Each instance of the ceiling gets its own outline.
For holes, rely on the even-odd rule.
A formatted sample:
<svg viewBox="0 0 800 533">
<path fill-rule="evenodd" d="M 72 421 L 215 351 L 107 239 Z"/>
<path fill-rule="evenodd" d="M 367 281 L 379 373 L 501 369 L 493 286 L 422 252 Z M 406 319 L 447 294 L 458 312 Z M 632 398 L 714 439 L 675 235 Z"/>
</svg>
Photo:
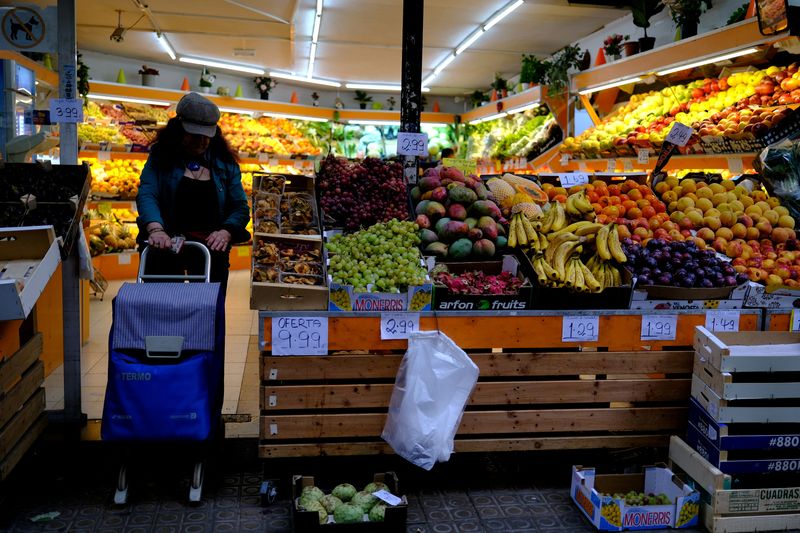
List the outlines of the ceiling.
<svg viewBox="0 0 800 533">
<path fill-rule="evenodd" d="M 308 63 L 316 0 L 108 0 L 77 0 L 77 45 L 82 49 L 150 61 L 169 62 L 169 58 L 156 42 L 154 22 L 167 37 L 178 54 L 260 66 L 268 70 L 290 71 L 305 75 Z M 532 53 L 543 57 L 621 17 L 625 12 L 614 8 L 573 3 L 563 0 L 526 0 L 525 4 L 492 28 L 442 72 L 431 85 L 432 92 L 440 94 L 460 94 L 489 86 L 496 71 L 508 78 L 518 73 L 521 53 Z M 324 0 L 314 77 L 340 81 L 399 84 L 402 49 L 402 0 Z M 424 10 L 423 80 L 461 42 L 497 11 L 508 4 L 508 0 L 427 0 Z M 122 26 L 127 29 L 121 44 L 109 39 L 118 22 L 118 10 L 122 11 Z M 152 17 L 144 16 L 140 7 L 146 4 Z"/>
</svg>

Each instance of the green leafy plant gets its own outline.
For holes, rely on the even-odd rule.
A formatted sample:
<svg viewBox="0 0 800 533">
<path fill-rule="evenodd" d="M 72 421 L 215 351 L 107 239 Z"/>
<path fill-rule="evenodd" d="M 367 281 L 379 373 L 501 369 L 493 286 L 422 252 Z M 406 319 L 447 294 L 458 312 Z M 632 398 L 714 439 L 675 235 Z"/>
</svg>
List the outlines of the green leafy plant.
<svg viewBox="0 0 800 533">
<path fill-rule="evenodd" d="M 650 26 L 650 19 L 654 16 L 662 11 L 665 7 L 662 0 L 632 0 L 630 4 L 634 25 L 643 29 L 644 31 L 644 37 L 647 38 L 647 30 Z"/>
<path fill-rule="evenodd" d="M 569 70 L 572 68 L 578 68 L 580 64 L 581 54 L 580 46 L 572 45 L 564 48 L 553 56 L 549 61 L 549 66 L 547 70 L 546 81 L 549 95 L 557 95 L 564 92 L 567 88 L 569 83 Z"/>
<path fill-rule="evenodd" d="M 733 11 L 726 23 L 728 25 L 740 22 L 744 20 L 746 15 L 749 4 L 745 3 L 740 7 Z"/>
<path fill-rule="evenodd" d="M 78 52 L 77 57 L 77 83 L 76 88 L 79 95 L 84 101 L 84 105 L 88 105 L 88 95 L 90 91 L 89 76 L 89 68 L 82 60 L 82 54 Z"/>
<path fill-rule="evenodd" d="M 520 83 L 526 84 L 529 83 L 542 83 L 546 80 L 546 76 L 549 66 L 549 62 L 546 60 L 542 60 L 532 55 L 522 55 L 522 66 L 520 76 Z"/>
<path fill-rule="evenodd" d="M 207 68 L 203 68 L 200 79 L 199 83 L 200 87 L 211 87 L 216 78 L 216 76 L 212 74 Z"/>
<path fill-rule="evenodd" d="M 484 102 L 489 101 L 489 97 L 483 92 L 479 90 L 476 90 L 471 93 L 469 97 L 472 107 L 476 107 L 480 106 Z"/>
<path fill-rule="evenodd" d="M 665 5 L 670 9 L 672 16 L 674 22 L 678 25 L 697 23 L 700 17 L 706 10 L 711 8 L 712 4 L 711 0 L 663 0 Z"/>
<path fill-rule="evenodd" d="M 361 104 L 365 104 L 372 101 L 372 97 L 368 95 L 365 91 L 357 90 L 356 89 L 354 99 Z"/>
<path fill-rule="evenodd" d="M 141 75 L 151 75 L 158 76 L 160 72 L 156 69 L 142 64 L 142 68 L 137 72 Z"/>
<path fill-rule="evenodd" d="M 500 93 L 508 88 L 507 82 L 508 81 L 501 77 L 499 73 L 495 73 L 495 78 L 491 85 L 491 87 Z"/>
</svg>

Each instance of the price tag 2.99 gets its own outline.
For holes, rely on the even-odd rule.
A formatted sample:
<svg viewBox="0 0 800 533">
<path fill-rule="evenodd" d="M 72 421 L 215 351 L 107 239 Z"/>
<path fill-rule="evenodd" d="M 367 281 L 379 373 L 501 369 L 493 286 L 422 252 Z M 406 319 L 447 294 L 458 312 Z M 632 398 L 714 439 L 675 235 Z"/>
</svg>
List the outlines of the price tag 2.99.
<svg viewBox="0 0 800 533">
<path fill-rule="evenodd" d="M 581 185 L 589 183 L 588 177 L 588 173 L 582 172 L 574 172 L 572 173 L 565 173 L 559 174 L 560 183 L 562 187 L 567 188 L 577 185 Z"/>
<path fill-rule="evenodd" d="M 694 130 L 690 127 L 678 122 L 673 122 L 673 125 L 665 140 L 680 147 L 685 146 L 689 140 Z"/>
<path fill-rule="evenodd" d="M 564 316 L 562 323 L 562 342 L 595 342 L 598 340 L 599 328 L 599 320 L 597 316 Z"/>
<path fill-rule="evenodd" d="M 381 313 L 381 340 L 408 339 L 411 333 L 419 332 L 419 321 L 420 317 L 419 313 Z"/>
<path fill-rule="evenodd" d="M 397 139 L 397 152 L 399 155 L 420 156 L 428 156 L 428 136 L 424 133 L 399 132 Z"/>
<path fill-rule="evenodd" d="M 83 100 L 79 99 L 72 99 L 63 98 L 59 99 L 52 99 L 50 102 L 50 119 L 51 123 L 78 123 L 83 122 Z"/>
<path fill-rule="evenodd" d="M 676 337 L 677 315 L 643 315 L 641 327 L 641 340 L 674 340 Z"/>
<path fill-rule="evenodd" d="M 707 311 L 706 314 L 705 328 L 713 332 L 734 332 L 739 331 L 739 322 L 740 314 L 736 311 L 718 311 Z"/>
<path fill-rule="evenodd" d="M 328 349 L 328 317 L 301 317 L 297 316 L 287 317 L 272 317 L 272 355 L 327 355 Z"/>
</svg>

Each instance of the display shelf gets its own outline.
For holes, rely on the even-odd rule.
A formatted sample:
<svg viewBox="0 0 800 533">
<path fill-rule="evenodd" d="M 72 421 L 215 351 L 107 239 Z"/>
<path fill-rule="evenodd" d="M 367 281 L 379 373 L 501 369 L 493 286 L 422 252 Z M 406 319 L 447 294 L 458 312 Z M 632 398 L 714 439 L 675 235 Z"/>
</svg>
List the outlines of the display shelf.
<svg viewBox="0 0 800 533">
<path fill-rule="evenodd" d="M 313 158 L 309 159 L 297 158 L 276 157 L 269 154 L 263 154 L 259 157 L 246 157 L 240 159 L 240 164 L 275 165 L 292 166 L 299 169 L 313 169 L 317 159 Z M 79 152 L 79 159 L 91 158 L 101 160 L 146 160 L 149 156 L 149 152 L 105 151 L 84 150 Z"/>
<path fill-rule="evenodd" d="M 621 172 L 626 170 L 626 159 L 629 163 L 629 168 L 635 170 L 653 170 L 658 157 L 657 155 L 650 155 L 648 164 L 639 164 L 636 156 L 622 157 L 611 159 L 583 159 L 569 160 L 566 164 L 562 164 L 557 152 L 550 154 L 550 160 L 543 159 L 543 164 L 547 164 L 555 171 L 583 171 L 604 172 L 609 171 L 609 163 L 613 161 L 615 171 Z M 751 169 L 758 154 L 750 152 L 746 153 L 719 154 L 709 155 L 673 155 L 665 166 L 665 170 L 697 169 L 728 169 L 731 161 L 740 160 L 744 169 Z"/>
<path fill-rule="evenodd" d="M 538 85 L 524 91 L 475 108 L 461 115 L 461 123 L 467 123 L 485 118 L 503 112 L 507 113 L 519 108 L 523 108 L 533 104 L 542 103 L 541 93 L 541 89 Z"/>
<path fill-rule="evenodd" d="M 50 87 L 54 88 L 58 88 L 58 73 L 45 67 L 41 64 L 30 59 L 16 52 L 8 50 L 0 50 L 0 60 L 13 60 L 22 66 L 32 70 L 36 80 Z"/>
</svg>

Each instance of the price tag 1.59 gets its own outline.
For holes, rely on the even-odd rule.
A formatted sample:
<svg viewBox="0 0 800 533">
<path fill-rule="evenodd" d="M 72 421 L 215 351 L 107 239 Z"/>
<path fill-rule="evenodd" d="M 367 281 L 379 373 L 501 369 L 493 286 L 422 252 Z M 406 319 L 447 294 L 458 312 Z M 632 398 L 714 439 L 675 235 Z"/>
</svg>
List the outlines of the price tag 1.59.
<svg viewBox="0 0 800 533">
<path fill-rule="evenodd" d="M 677 315 L 643 315 L 641 327 L 641 340 L 674 340 L 676 337 Z"/>
<path fill-rule="evenodd" d="M 50 117 L 51 123 L 78 123 L 83 122 L 83 100 L 79 99 L 52 99 L 50 102 Z"/>
<path fill-rule="evenodd" d="M 381 340 L 408 339 L 411 333 L 419 332 L 419 321 L 420 317 L 419 313 L 381 313 Z"/>
<path fill-rule="evenodd" d="M 599 320 L 597 316 L 564 316 L 562 324 L 562 342 L 595 342 L 598 340 L 599 328 Z"/>
<path fill-rule="evenodd" d="M 680 147 L 685 146 L 689 140 L 694 130 L 690 127 L 678 122 L 673 122 L 673 125 L 665 140 Z"/>
<path fill-rule="evenodd" d="M 583 185 L 589 183 L 588 173 L 582 172 L 575 172 L 573 173 L 567 173 L 559 174 L 560 183 L 562 187 L 567 188 L 577 185 Z"/>
<path fill-rule="evenodd" d="M 328 318 L 311 316 L 307 317 L 296 316 L 288 317 L 272 317 L 272 355 L 327 355 L 328 349 Z"/>
<path fill-rule="evenodd" d="M 420 156 L 428 156 L 428 136 L 424 133 L 399 132 L 397 139 L 397 152 L 399 155 Z"/>
<path fill-rule="evenodd" d="M 794 309 L 791 314 L 790 325 L 790 331 L 800 331 L 800 312 L 796 309 Z"/>
<path fill-rule="evenodd" d="M 740 315 L 738 311 L 723 311 L 717 310 L 715 311 L 707 311 L 706 314 L 705 328 L 713 332 L 734 332 L 739 331 L 739 321 Z"/>
</svg>

